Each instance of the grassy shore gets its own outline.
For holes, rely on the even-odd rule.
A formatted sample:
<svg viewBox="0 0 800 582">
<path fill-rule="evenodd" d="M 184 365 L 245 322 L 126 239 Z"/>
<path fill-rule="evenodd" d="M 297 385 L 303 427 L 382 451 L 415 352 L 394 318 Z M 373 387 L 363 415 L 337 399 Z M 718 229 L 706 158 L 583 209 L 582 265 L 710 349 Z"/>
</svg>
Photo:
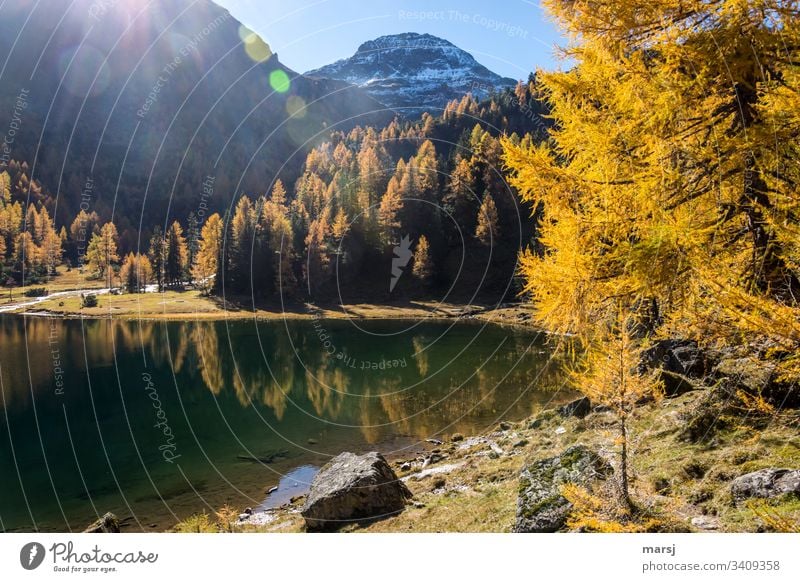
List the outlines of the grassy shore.
<svg viewBox="0 0 800 582">
<path fill-rule="evenodd" d="M 632 492 L 636 503 L 645 508 L 649 515 L 657 515 L 661 531 L 699 531 L 692 518 L 714 523 L 716 532 L 755 532 L 775 529 L 755 506 L 732 504 L 729 481 L 738 476 L 767 467 L 800 467 L 800 413 L 793 411 L 780 412 L 781 417 L 733 425 L 717 432 L 709 443 L 688 443 L 679 438 L 685 415 L 703 399 L 706 390 L 697 390 L 675 398 L 666 399 L 638 409 L 633 420 Z M 526 460 L 550 457 L 579 442 L 614 460 L 614 420 L 609 413 L 595 412 L 583 419 L 563 417 L 551 409 L 520 423 L 502 425 L 490 433 L 465 438 L 455 434 L 442 445 L 428 444 L 428 454 L 437 451 L 445 458 L 420 470 L 419 464 L 408 472 L 400 469 L 409 459 L 389 459 L 399 476 L 405 479 L 415 498 L 400 515 L 372 523 L 349 526 L 342 531 L 361 532 L 509 532 L 514 526 L 519 472 Z M 212 516 L 199 516 L 177 525 L 177 531 L 208 531 L 303 532 L 305 524 L 299 512 L 305 498 L 272 511 L 257 525 L 219 525 Z M 800 525 L 800 498 L 788 497 L 767 502 L 769 515 Z"/>
<path fill-rule="evenodd" d="M 21 302 L 29 298 L 25 297 L 26 292 L 32 289 L 43 288 L 47 289 L 48 293 L 53 293 L 84 289 L 100 289 L 106 287 L 105 282 L 102 280 L 87 278 L 86 274 L 77 269 L 68 269 L 62 265 L 57 268 L 57 274 L 42 282 L 13 287 L 5 287 L 0 290 L 0 306 L 15 302 Z"/>
<path fill-rule="evenodd" d="M 222 298 L 204 295 L 198 290 L 191 289 L 183 291 L 168 290 L 156 293 L 122 294 L 102 294 L 97 296 L 97 307 L 83 307 L 80 293 L 41 300 L 30 306 L 31 299 L 23 296 L 24 288 L 13 288 L 13 302 L 1 302 L 0 306 L 7 308 L 19 303 L 19 308 L 10 312 L 67 317 L 78 317 L 156 320 L 188 320 L 257 319 L 262 320 L 285 319 L 309 319 L 316 316 L 331 319 L 474 319 L 488 322 L 515 325 L 529 325 L 532 319 L 530 307 L 522 304 L 486 305 L 463 305 L 456 303 L 440 303 L 429 300 L 405 300 L 382 304 L 361 303 L 348 305 L 299 303 L 295 302 L 282 305 L 278 302 L 254 305 L 249 297 Z M 34 286 L 47 288 L 50 293 L 66 291 L 88 290 L 102 288 L 102 282 L 85 280 L 77 271 L 63 273 L 48 283 Z"/>
</svg>

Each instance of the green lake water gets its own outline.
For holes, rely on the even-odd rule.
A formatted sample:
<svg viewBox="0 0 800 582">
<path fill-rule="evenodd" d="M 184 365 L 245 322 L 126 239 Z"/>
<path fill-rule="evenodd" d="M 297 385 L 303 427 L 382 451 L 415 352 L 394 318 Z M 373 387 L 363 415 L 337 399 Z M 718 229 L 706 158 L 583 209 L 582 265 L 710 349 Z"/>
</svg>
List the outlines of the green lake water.
<svg viewBox="0 0 800 582">
<path fill-rule="evenodd" d="M 480 433 L 503 419 L 518 420 L 568 395 L 543 334 L 472 322 L 350 321 L 317 320 L 297 321 L 144 322 L 1 316 L 0 325 L 0 531 L 67 531 L 80 529 L 109 510 L 121 517 L 126 531 L 159 531 L 196 512 L 212 512 L 227 503 L 237 508 L 268 506 L 304 490 L 318 467 L 342 451 L 378 450 L 391 456 L 412 456 L 426 439 Z M 280 489 L 268 497 L 266 491 L 275 485 Z"/>
</svg>

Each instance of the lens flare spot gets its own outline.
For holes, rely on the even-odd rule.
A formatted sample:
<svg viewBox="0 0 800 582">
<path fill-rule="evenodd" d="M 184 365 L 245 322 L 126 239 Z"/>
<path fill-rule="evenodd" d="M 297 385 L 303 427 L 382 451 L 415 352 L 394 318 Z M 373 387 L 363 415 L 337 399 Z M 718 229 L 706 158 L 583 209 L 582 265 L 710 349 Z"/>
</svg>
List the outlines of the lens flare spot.
<svg viewBox="0 0 800 582">
<path fill-rule="evenodd" d="M 67 91 L 76 96 L 86 96 L 95 97 L 104 92 L 108 86 L 111 78 L 111 71 L 102 52 L 90 45 L 85 44 L 64 49 L 58 60 L 59 72 L 63 76 L 62 82 Z"/>
<path fill-rule="evenodd" d="M 244 25 L 240 25 L 238 30 L 238 34 L 242 42 L 247 43 L 252 41 L 257 35 L 256 33 Z"/>
<path fill-rule="evenodd" d="M 242 24 L 238 30 L 238 34 L 244 46 L 245 51 L 249 58 L 256 62 L 263 62 L 268 60 L 273 54 L 268 44 L 256 33 Z"/>
<path fill-rule="evenodd" d="M 273 90 L 279 93 L 285 93 L 290 89 L 291 83 L 290 79 L 286 72 L 280 69 L 276 69 L 269 73 L 269 83 Z"/>
<path fill-rule="evenodd" d="M 290 117 L 301 119 L 305 117 L 307 113 L 306 104 L 305 100 L 301 97 L 293 95 L 287 99 L 286 110 Z"/>
<path fill-rule="evenodd" d="M 249 58 L 255 62 L 264 62 L 270 59 L 273 54 L 268 44 L 263 41 L 260 37 L 256 35 L 253 40 L 244 43 L 245 51 Z"/>
</svg>

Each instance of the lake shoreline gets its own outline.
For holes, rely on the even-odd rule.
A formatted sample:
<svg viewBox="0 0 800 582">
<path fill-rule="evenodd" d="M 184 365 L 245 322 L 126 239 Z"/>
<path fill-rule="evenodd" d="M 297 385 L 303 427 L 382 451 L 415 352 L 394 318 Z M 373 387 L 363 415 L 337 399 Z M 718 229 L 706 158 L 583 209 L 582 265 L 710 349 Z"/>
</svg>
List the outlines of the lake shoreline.
<svg viewBox="0 0 800 582">
<path fill-rule="evenodd" d="M 99 296 L 99 306 L 91 308 L 81 308 L 76 301 L 49 299 L 37 303 L 35 308 L 21 305 L 19 310 L 6 311 L 4 315 L 35 317 L 50 317 L 66 319 L 113 319 L 143 321 L 211 321 L 237 320 L 273 321 L 284 320 L 386 320 L 477 321 L 536 330 L 532 308 L 527 303 L 503 303 L 497 306 L 456 302 L 446 303 L 425 300 L 397 303 L 320 304 L 293 304 L 283 309 L 279 305 L 253 308 L 190 292 L 168 291 L 156 294 L 155 298 L 132 294 Z"/>
<path fill-rule="evenodd" d="M 562 454 L 572 446 L 586 446 L 598 452 L 613 466 L 617 461 L 615 450 L 607 448 L 607 432 L 615 424 L 612 413 L 595 407 L 586 416 L 571 414 L 566 406 L 547 407 L 519 422 L 504 421 L 471 437 L 457 434 L 439 436 L 442 442 L 426 442 L 416 458 L 393 455 L 385 457 L 397 475 L 411 490 L 413 497 L 401 513 L 384 519 L 348 524 L 340 532 L 389 533 L 431 533 L 438 532 L 509 533 L 515 529 L 522 468 Z M 684 417 L 696 411 L 698 404 L 706 401 L 712 389 L 705 385 L 676 397 L 653 401 L 635 412 L 632 423 L 647 454 L 634 456 L 635 494 L 639 502 L 659 517 L 654 531 L 690 533 L 775 531 L 756 508 L 738 505 L 731 500 L 730 486 L 732 478 L 766 467 L 781 466 L 796 467 L 800 456 L 797 446 L 800 438 L 792 427 L 773 423 L 761 428 L 757 455 L 752 449 L 751 433 L 741 427 L 722 428 L 711 443 L 686 442 L 676 437 Z M 242 516 L 232 527 L 237 531 L 258 533 L 307 532 L 301 512 L 306 496 L 300 496 L 279 507 Z M 769 500 L 773 511 L 789 520 L 800 511 L 800 501 L 790 495 Z M 713 479 L 704 480 L 691 472 L 691 468 L 701 466 Z M 794 444 L 793 451 L 774 443 Z M 188 531 L 179 525 L 166 531 Z M 667 481 L 670 488 L 653 491 Z M 786 411 L 796 420 L 800 412 Z M 581 531 L 565 527 L 560 531 Z"/>
<path fill-rule="evenodd" d="M 279 478 L 304 465 L 320 466 L 344 450 L 366 452 L 377 446 L 388 458 L 417 456 L 429 437 L 445 441 L 451 433 L 478 434 L 504 419 L 524 419 L 540 404 L 550 403 L 560 384 L 560 377 L 548 364 L 551 359 L 546 337 L 533 330 L 490 324 L 471 316 L 402 320 L 409 310 L 393 308 L 391 317 L 377 319 L 380 309 L 358 311 L 374 320 L 349 321 L 338 317 L 327 321 L 308 318 L 327 316 L 323 309 L 282 321 L 273 313 L 255 325 L 248 320 L 139 322 L 122 318 L 64 318 L 40 312 L 35 317 L 0 317 L 4 335 L 2 361 L 10 425 L 25 435 L 26 451 L 61 477 L 57 496 L 65 505 L 64 523 L 72 527 L 85 527 L 86 504 L 92 499 L 99 509 L 119 515 L 124 531 L 161 531 L 201 509 L 196 497 L 201 494 L 212 508 L 260 506 Z M 23 531 L 32 526 L 61 532 L 59 509 L 45 498 L 32 518 L 11 494 L 2 513 L 7 528 Z M 82 450 L 94 451 L 105 442 L 116 442 L 110 458 L 80 458 L 82 479 L 64 436 L 66 430 L 83 438 Z M 175 443 L 182 470 L 177 472 L 163 456 L 163 447 Z M 34 399 L 40 423 L 48 428 L 43 451 L 35 434 Z M 107 473 L 108 465 L 127 467 L 119 486 Z M 26 487 L 44 475 L 34 467 L 22 477 Z M 54 392 L 54 369 L 57 382 L 68 383 L 62 395 Z M 117 494 L 123 490 L 131 506 Z"/>
</svg>

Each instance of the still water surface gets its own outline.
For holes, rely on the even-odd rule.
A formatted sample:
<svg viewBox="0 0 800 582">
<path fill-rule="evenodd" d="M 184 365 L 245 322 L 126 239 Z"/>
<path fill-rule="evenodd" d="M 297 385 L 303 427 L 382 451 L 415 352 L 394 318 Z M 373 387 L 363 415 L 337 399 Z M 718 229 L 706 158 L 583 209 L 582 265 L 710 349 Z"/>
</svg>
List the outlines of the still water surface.
<svg viewBox="0 0 800 582">
<path fill-rule="evenodd" d="M 479 433 L 502 419 L 522 419 L 554 399 L 565 397 L 560 374 L 542 334 L 470 322 L 351 321 L 299 321 L 143 322 L 0 316 L 0 531 L 67 531 L 81 528 L 108 510 L 119 515 L 127 531 L 161 530 L 194 513 L 215 510 L 227 503 L 235 507 L 273 505 L 304 489 L 317 468 L 338 452 L 377 449 L 389 455 L 410 455 L 426 438 Z M 265 491 L 278 484 L 280 489 L 268 497 Z"/>
</svg>

